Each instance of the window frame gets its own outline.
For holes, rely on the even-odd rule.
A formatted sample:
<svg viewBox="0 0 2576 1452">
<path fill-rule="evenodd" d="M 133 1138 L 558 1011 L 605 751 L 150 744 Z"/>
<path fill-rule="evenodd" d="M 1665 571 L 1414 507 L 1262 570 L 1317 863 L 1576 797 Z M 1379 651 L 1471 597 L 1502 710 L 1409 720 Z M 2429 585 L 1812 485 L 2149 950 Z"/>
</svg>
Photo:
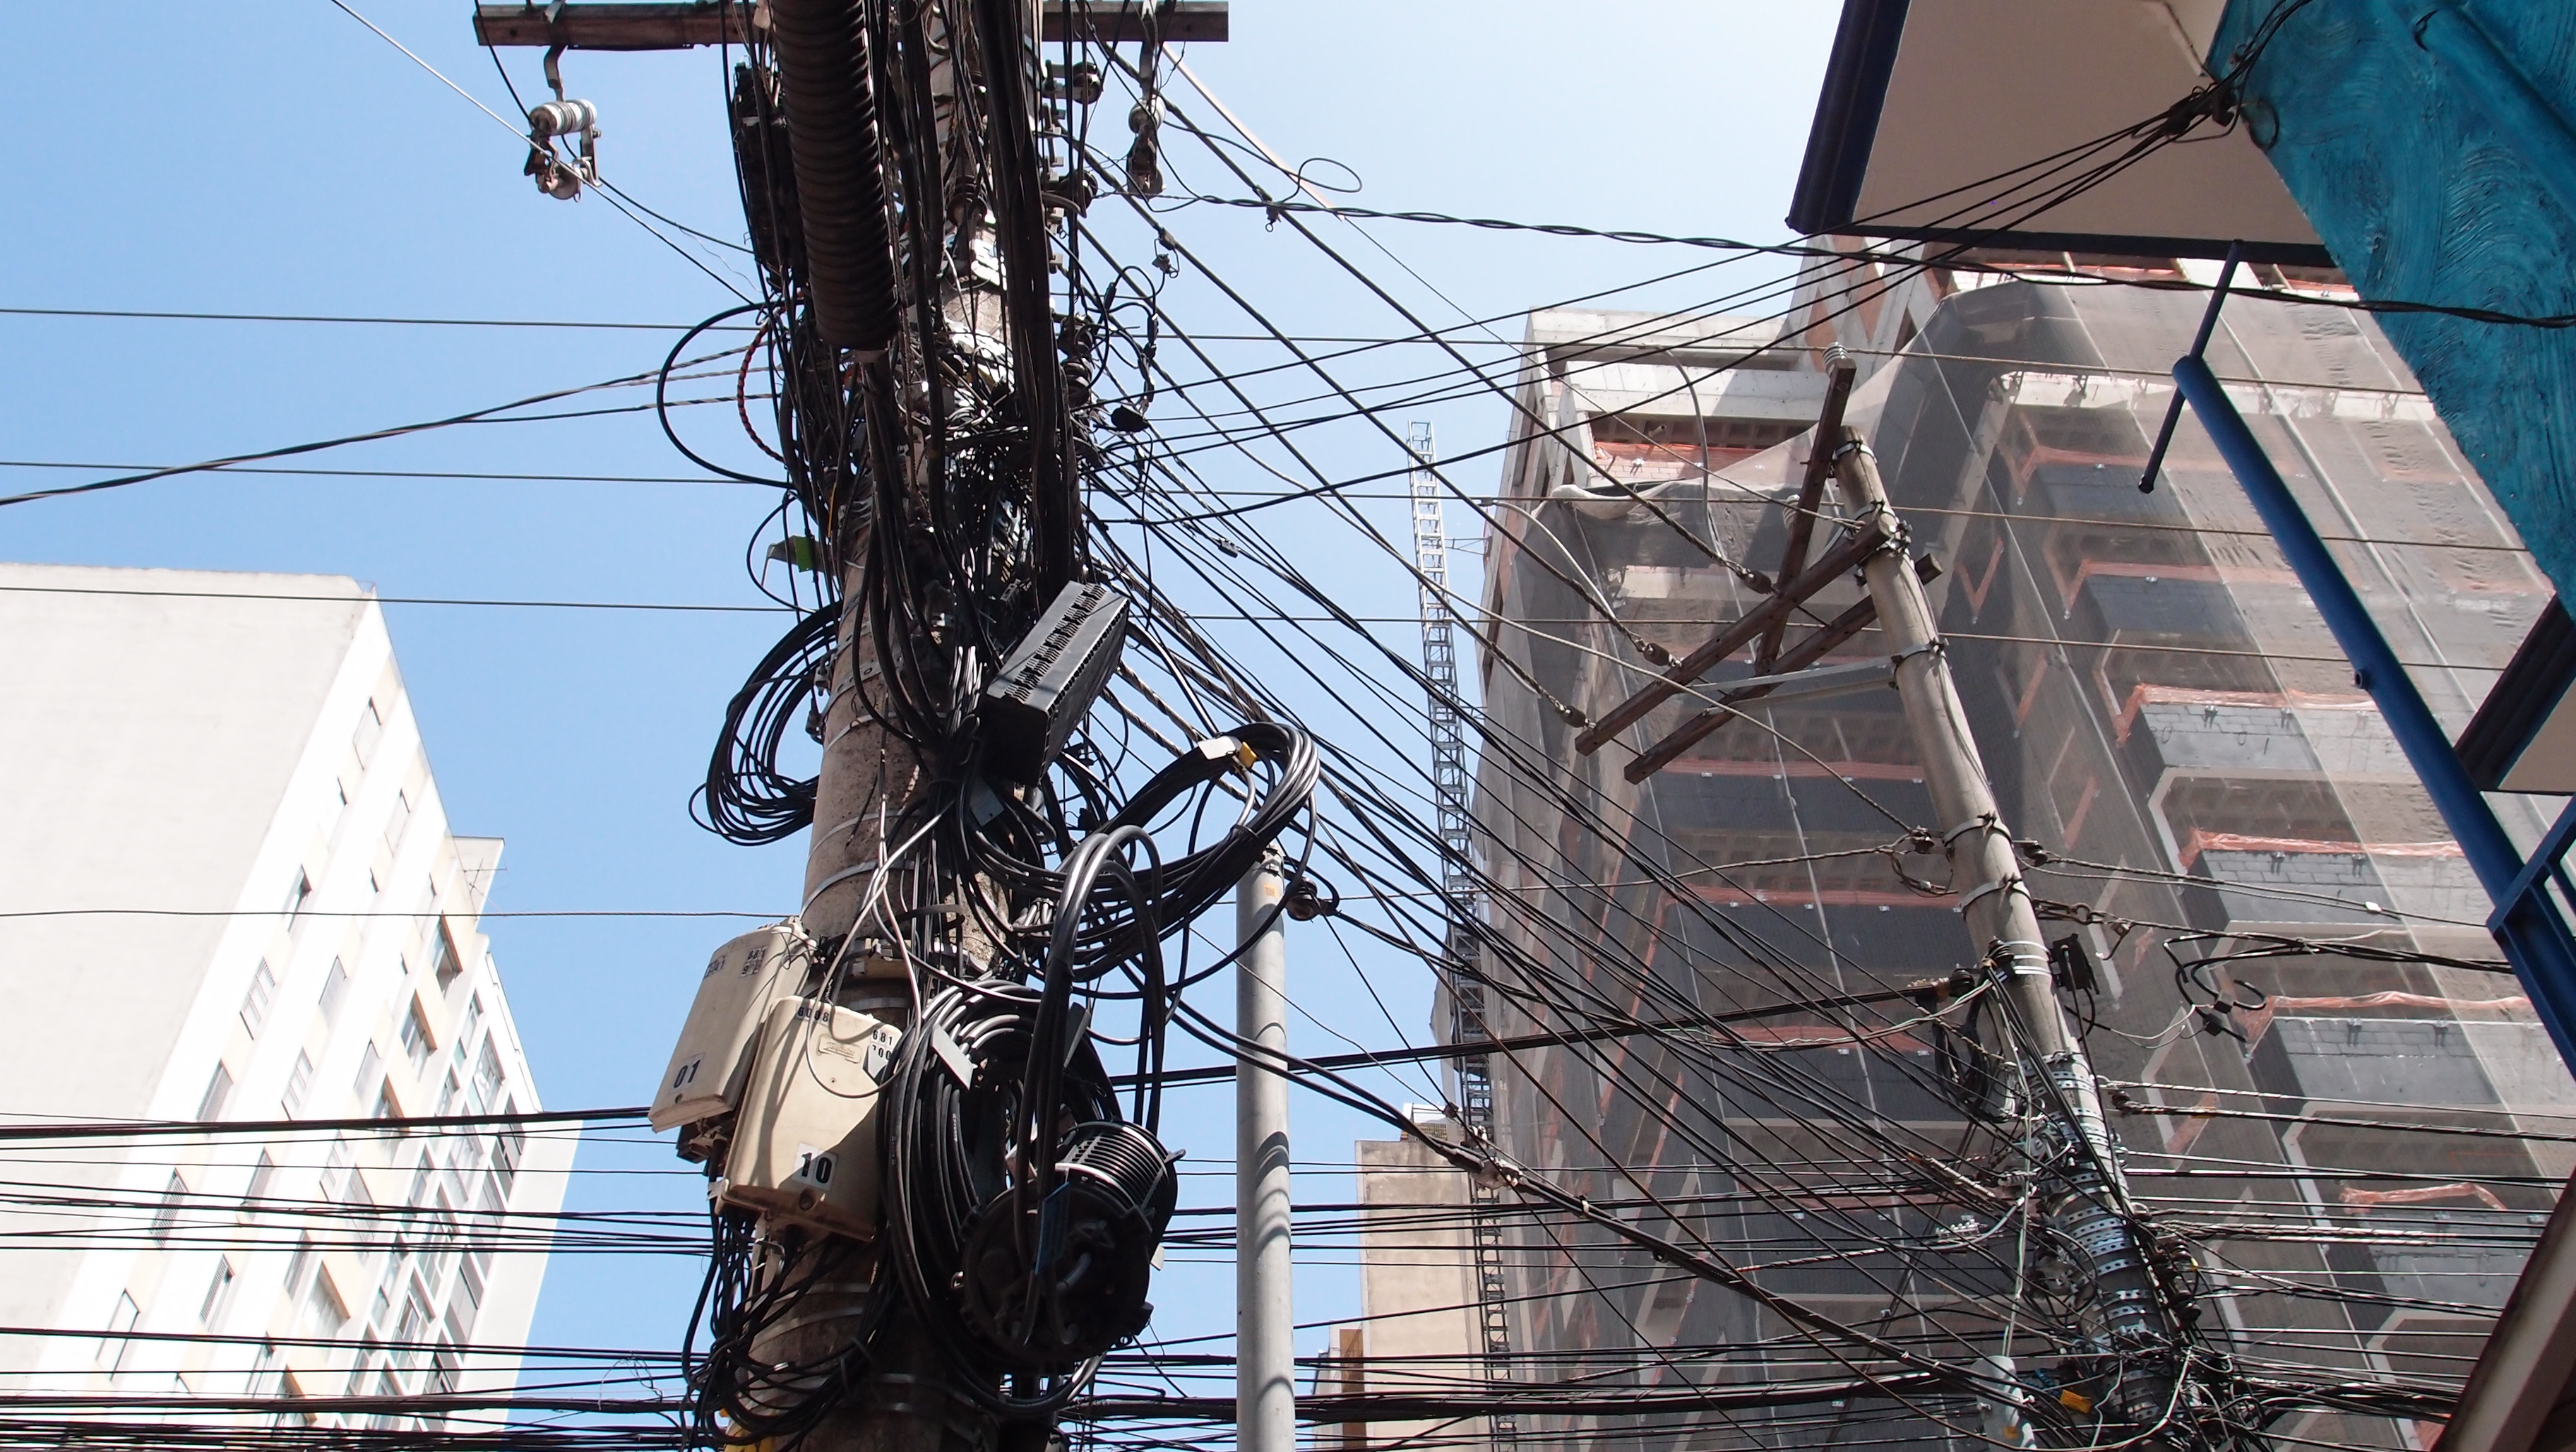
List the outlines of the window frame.
<svg viewBox="0 0 2576 1452">
<path fill-rule="evenodd" d="M 334 956 L 317 998 L 317 1009 L 325 1025 L 335 1024 L 340 1010 L 345 1003 L 352 976 L 346 967 L 343 958 Z"/>
<path fill-rule="evenodd" d="M 291 1119 L 299 1117 L 309 1097 L 316 1069 L 308 1050 L 299 1049 L 281 1093 L 280 1103 L 283 1117 Z"/>
<path fill-rule="evenodd" d="M 228 1065 L 219 1060 L 210 1078 L 195 1115 L 197 1123 L 205 1123 L 217 1120 L 228 1103 L 237 1084 Z"/>
<path fill-rule="evenodd" d="M 199 1324 L 210 1329 L 218 1327 L 230 1308 L 232 1292 L 238 1283 L 239 1274 L 229 1255 L 219 1254 L 210 1277 L 208 1289 L 198 1311 Z"/>
<path fill-rule="evenodd" d="M 240 1020 L 252 1039 L 256 1040 L 262 1032 L 267 1018 L 274 1004 L 277 978 L 268 960 L 263 957 L 258 963 L 247 987 L 239 1013 Z"/>
</svg>

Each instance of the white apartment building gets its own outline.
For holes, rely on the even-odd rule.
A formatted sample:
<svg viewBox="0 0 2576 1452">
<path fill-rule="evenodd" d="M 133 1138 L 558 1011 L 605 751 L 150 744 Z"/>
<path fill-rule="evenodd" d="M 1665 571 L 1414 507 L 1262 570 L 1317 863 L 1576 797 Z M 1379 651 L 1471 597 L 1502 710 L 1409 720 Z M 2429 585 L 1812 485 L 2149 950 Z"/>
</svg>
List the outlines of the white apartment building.
<svg viewBox="0 0 2576 1452">
<path fill-rule="evenodd" d="M 413 1426 L 432 1406 L 329 1406 L 334 1399 L 493 1394 L 513 1384 L 524 1345 L 576 1142 L 563 1126 L 490 1126 L 400 1133 L 373 1120 L 529 1113 L 542 1108 L 485 937 L 476 930 L 503 844 L 451 834 L 378 604 L 348 578 L 0 564 L 0 1136 L 0 1387 L 61 1400 L 64 1418 L 163 1416 L 203 1423 Z M 240 1131 L 127 1133 L 120 1125 L 204 1120 L 242 1124 Z M 314 1398 L 308 1408 L 238 1410 L 243 1399 Z M 36 1127 L 90 1126 L 95 1138 L 41 1138 Z"/>
</svg>

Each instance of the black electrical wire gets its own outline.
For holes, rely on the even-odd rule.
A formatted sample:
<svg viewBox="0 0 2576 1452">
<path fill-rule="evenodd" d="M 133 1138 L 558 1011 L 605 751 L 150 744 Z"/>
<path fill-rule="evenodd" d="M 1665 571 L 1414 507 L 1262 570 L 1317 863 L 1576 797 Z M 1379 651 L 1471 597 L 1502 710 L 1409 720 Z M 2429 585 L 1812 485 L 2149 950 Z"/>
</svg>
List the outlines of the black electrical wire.
<svg viewBox="0 0 2576 1452">
<path fill-rule="evenodd" d="M 833 602 L 800 619 L 765 655 L 730 702 L 706 780 L 691 797 L 692 815 L 702 826 L 739 845 L 758 845 L 785 840 L 813 824 L 817 778 L 788 778 L 777 765 L 789 729 L 801 726 L 799 708 L 828 696 L 827 673 L 834 657 L 842 609 Z"/>
</svg>

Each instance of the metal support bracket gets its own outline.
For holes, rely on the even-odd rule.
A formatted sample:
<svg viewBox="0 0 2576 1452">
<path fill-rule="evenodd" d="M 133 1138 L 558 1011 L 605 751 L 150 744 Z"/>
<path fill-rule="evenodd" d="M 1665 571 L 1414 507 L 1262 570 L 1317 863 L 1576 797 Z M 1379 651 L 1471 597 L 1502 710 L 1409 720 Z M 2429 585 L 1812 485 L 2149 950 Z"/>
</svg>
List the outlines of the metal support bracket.
<svg viewBox="0 0 2576 1452">
<path fill-rule="evenodd" d="M 2188 357 L 2200 359 L 2210 342 L 2233 277 L 2241 259 L 2242 241 L 2231 244 Z M 2140 493 L 2152 493 L 2186 403 L 2184 393 L 2177 387 L 2152 447 L 2138 486 Z"/>
<path fill-rule="evenodd" d="M 1893 661 L 1871 660 L 1815 667 L 1787 673 L 1752 677 L 1726 683 L 1710 693 L 1714 704 L 1729 705 L 1757 694 L 1774 703 L 1829 697 L 1869 687 L 1893 684 L 1894 668 Z"/>
<path fill-rule="evenodd" d="M 2539 892 L 2543 877 L 2557 870 L 2569 848 L 2576 843 L 2576 798 L 2571 801 L 2536 847 L 2529 860 L 2506 890 L 2497 897 L 2497 905 L 2486 922 L 2491 933 L 2502 933 L 2508 917 L 2525 899 Z"/>
</svg>

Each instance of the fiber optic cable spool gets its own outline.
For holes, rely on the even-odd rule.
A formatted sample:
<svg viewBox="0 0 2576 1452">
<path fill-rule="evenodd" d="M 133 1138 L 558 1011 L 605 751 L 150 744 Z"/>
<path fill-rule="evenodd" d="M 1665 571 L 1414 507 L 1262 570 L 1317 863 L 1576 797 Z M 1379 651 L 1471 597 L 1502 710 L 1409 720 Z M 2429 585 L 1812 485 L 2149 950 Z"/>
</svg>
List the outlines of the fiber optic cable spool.
<svg viewBox="0 0 2576 1452">
<path fill-rule="evenodd" d="M 1073 1127 L 1058 1154 L 1057 1169 L 1063 1178 L 1034 1209 L 1025 1208 L 1018 1189 L 1006 1191 L 980 1210 L 967 1232 L 957 1287 L 967 1322 L 993 1347 L 1030 1366 L 1051 1366 L 1104 1354 L 1145 1328 L 1153 1309 L 1147 1299 L 1156 1249 L 1176 1205 L 1177 1185 L 1169 1157 L 1152 1135 L 1133 1123 L 1091 1122 Z"/>
<path fill-rule="evenodd" d="M 1129 602 L 1106 585 L 1076 581 L 1065 586 L 1002 665 L 982 695 L 978 710 L 986 768 L 997 778 L 1024 786 L 1036 783 L 1098 699 L 1121 654 Z"/>
<path fill-rule="evenodd" d="M 727 941 L 709 960 L 681 1033 L 650 1102 L 648 1121 L 657 1133 L 736 1111 L 751 1068 L 753 1038 L 786 979 L 782 969 L 792 961 L 802 964 L 811 950 L 797 920 L 790 918 Z"/>
</svg>

